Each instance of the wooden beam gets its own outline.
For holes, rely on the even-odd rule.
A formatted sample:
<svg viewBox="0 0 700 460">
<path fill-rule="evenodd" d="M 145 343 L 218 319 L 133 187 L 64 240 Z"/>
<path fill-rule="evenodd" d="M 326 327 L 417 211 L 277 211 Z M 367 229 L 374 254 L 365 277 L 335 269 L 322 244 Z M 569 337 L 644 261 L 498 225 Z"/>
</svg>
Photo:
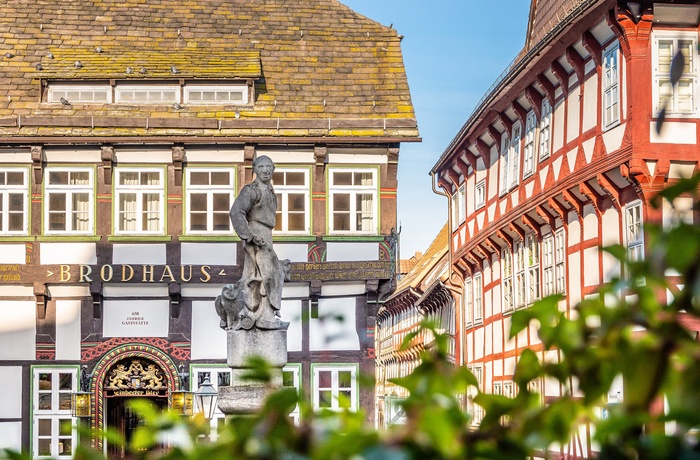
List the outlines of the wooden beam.
<svg viewBox="0 0 700 460">
<path fill-rule="evenodd" d="M 493 125 L 489 125 L 487 129 L 489 133 L 489 134 L 494 140 L 498 154 L 500 155 L 501 153 L 501 142 L 503 134 L 503 133 L 499 132 Z"/>
<path fill-rule="evenodd" d="M 476 140 L 475 145 L 484 163 L 486 169 L 490 168 L 490 152 L 491 148 L 480 136 Z"/>
<path fill-rule="evenodd" d="M 584 47 L 590 54 L 598 70 L 602 66 L 602 48 L 597 40 L 590 31 L 586 30 L 583 35 L 582 42 Z"/>
<path fill-rule="evenodd" d="M 537 222 L 531 217 L 527 214 L 522 214 L 521 217 L 522 222 L 528 227 L 533 230 L 533 232 L 537 235 L 538 239 L 541 239 L 542 234 L 541 229 L 541 225 Z"/>
<path fill-rule="evenodd" d="M 515 112 L 517 117 L 521 124 L 523 131 L 524 131 L 525 124 L 527 115 L 527 112 L 517 100 L 512 101 L 512 106 Z"/>
<path fill-rule="evenodd" d="M 513 121 L 511 121 L 509 117 L 504 113 L 506 112 L 501 112 L 497 115 L 499 115 L 499 119 L 506 129 L 506 133 L 510 136 L 512 135 Z"/>
<path fill-rule="evenodd" d="M 600 173 L 595 176 L 598 184 L 612 200 L 614 205 L 618 208 L 621 208 L 621 204 L 620 199 L 621 189 L 615 185 L 604 173 Z"/>
<path fill-rule="evenodd" d="M 554 108 L 555 100 L 555 88 L 548 78 L 543 74 L 539 74 L 537 78 L 537 82 L 544 91 L 550 105 Z"/>
<path fill-rule="evenodd" d="M 579 84 L 582 85 L 584 80 L 585 68 L 585 64 L 583 59 L 576 49 L 572 46 L 568 46 L 566 50 L 565 55 L 567 60 L 573 68 L 578 80 Z"/>
<path fill-rule="evenodd" d="M 551 65 L 552 71 L 555 77 L 558 81 L 565 97 L 568 95 L 569 76 L 567 71 L 563 67 L 559 61 L 554 60 Z"/>
<path fill-rule="evenodd" d="M 525 95 L 532 107 L 536 115 L 538 121 L 541 119 L 542 102 L 544 98 L 533 86 L 528 86 L 525 91 Z"/>
</svg>

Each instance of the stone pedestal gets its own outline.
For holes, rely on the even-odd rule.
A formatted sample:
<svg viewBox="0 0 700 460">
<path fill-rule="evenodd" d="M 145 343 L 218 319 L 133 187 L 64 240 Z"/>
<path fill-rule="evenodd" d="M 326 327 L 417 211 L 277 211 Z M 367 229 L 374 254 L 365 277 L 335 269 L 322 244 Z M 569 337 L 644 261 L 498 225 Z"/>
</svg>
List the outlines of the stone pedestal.
<svg viewBox="0 0 700 460">
<path fill-rule="evenodd" d="M 282 369 L 287 363 L 287 330 L 265 330 L 253 329 L 251 330 L 227 330 L 227 342 L 228 352 L 227 365 L 232 368 L 232 375 L 231 386 L 219 387 L 218 405 L 221 411 L 228 415 L 236 415 L 253 414 L 261 409 L 267 396 L 282 387 Z M 247 361 L 253 357 L 261 358 L 274 368 L 272 380 L 268 383 L 263 383 L 252 381 L 246 381 L 241 378 L 248 370 Z"/>
</svg>

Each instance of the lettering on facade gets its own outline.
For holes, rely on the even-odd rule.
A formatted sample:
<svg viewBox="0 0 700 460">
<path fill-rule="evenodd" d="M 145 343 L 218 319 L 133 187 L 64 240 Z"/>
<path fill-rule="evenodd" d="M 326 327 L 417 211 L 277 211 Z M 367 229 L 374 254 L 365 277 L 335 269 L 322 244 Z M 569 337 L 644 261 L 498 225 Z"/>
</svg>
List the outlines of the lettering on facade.
<svg viewBox="0 0 700 460">
<path fill-rule="evenodd" d="M 138 311 L 135 311 L 130 313 L 132 314 L 126 317 L 125 321 L 122 321 L 122 325 L 127 326 L 149 326 L 149 321 L 144 318 Z"/>
<path fill-rule="evenodd" d="M 122 397 L 145 396 L 162 396 L 161 392 L 157 390 L 115 390 L 112 392 L 112 396 Z"/>
<path fill-rule="evenodd" d="M 58 272 L 47 270 L 46 277 L 53 281 L 57 281 L 61 283 L 90 283 L 94 281 L 111 282 L 168 283 L 188 283 L 192 281 L 203 283 L 208 283 L 213 279 L 214 273 L 212 267 L 207 265 L 196 266 L 190 265 L 184 265 L 172 267 L 168 265 L 147 265 L 133 266 L 128 264 L 120 265 L 109 265 L 95 266 L 83 264 L 75 266 L 65 264 L 59 266 Z M 221 269 L 215 276 L 226 276 L 225 270 Z"/>
<path fill-rule="evenodd" d="M 21 281 L 20 264 L 0 264 L 0 281 Z"/>
</svg>

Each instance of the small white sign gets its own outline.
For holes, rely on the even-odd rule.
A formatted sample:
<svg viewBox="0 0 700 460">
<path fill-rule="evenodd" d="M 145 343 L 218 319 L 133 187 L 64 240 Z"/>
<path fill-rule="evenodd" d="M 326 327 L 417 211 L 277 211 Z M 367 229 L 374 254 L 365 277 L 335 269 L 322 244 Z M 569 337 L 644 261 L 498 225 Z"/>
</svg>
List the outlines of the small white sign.
<svg viewBox="0 0 700 460">
<path fill-rule="evenodd" d="M 103 332 L 103 337 L 167 337 L 169 329 L 169 300 L 140 300 L 138 301 L 104 301 Z"/>
</svg>

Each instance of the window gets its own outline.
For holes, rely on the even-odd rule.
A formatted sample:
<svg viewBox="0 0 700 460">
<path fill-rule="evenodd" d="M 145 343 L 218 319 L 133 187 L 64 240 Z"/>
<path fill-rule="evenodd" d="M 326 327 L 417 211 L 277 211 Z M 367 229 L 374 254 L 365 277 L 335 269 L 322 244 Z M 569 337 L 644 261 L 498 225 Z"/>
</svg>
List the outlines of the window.
<svg viewBox="0 0 700 460">
<path fill-rule="evenodd" d="M 330 218 L 331 233 L 350 232 L 372 234 L 376 234 L 378 228 L 377 177 L 377 169 L 332 169 L 328 172 L 330 176 L 329 187 Z"/>
<path fill-rule="evenodd" d="M 555 293 L 555 265 L 554 238 L 552 234 L 548 234 L 542 238 L 542 255 L 543 277 L 543 295 L 546 296 L 551 295 Z"/>
<path fill-rule="evenodd" d="M 485 206 L 486 195 L 485 184 L 485 180 L 483 180 L 475 185 L 475 209 L 479 209 Z"/>
<path fill-rule="evenodd" d="M 504 133 L 501 137 L 501 152 L 500 175 L 500 193 L 504 194 L 508 191 L 509 187 L 509 174 L 510 168 L 509 164 L 510 156 L 510 144 L 508 134 Z"/>
<path fill-rule="evenodd" d="M 640 201 L 637 201 L 626 206 L 625 211 L 625 217 L 626 233 L 625 237 L 628 250 L 628 257 L 630 262 L 638 261 L 644 258 L 643 237 L 642 205 Z"/>
<path fill-rule="evenodd" d="M 47 168 L 46 174 L 44 216 L 46 234 L 59 233 L 89 234 L 93 233 L 93 202 L 94 198 L 93 169 L 89 168 L 82 169 L 76 168 Z"/>
<path fill-rule="evenodd" d="M 186 226 L 188 234 L 207 233 L 231 233 L 230 210 L 234 197 L 234 170 L 230 168 L 202 169 L 189 167 L 186 171 Z"/>
<path fill-rule="evenodd" d="M 556 292 L 562 294 L 566 293 L 566 274 L 565 269 L 566 247 L 566 243 L 564 230 L 560 229 L 555 234 L 555 268 Z"/>
<path fill-rule="evenodd" d="M 513 128 L 513 135 L 510 147 L 510 157 L 509 161 L 510 165 L 510 186 L 511 188 L 517 185 L 519 181 L 519 173 L 520 151 L 521 129 L 520 124 L 516 124 Z"/>
<path fill-rule="evenodd" d="M 512 311 L 514 307 L 513 290 L 513 280 L 512 259 L 512 255 L 509 248 L 506 247 L 502 252 L 501 258 L 502 272 L 503 306 L 503 311 L 505 312 Z"/>
<path fill-rule="evenodd" d="M 620 102 L 619 79 L 619 68 L 618 64 L 619 54 L 619 48 L 616 41 L 616 43 L 604 51 L 603 60 L 603 128 L 609 127 L 619 122 L 620 118 Z"/>
<path fill-rule="evenodd" d="M 515 270 L 515 291 L 514 296 L 516 308 L 524 307 L 526 303 L 526 284 L 525 257 L 525 250 L 523 240 L 519 240 L 514 243 L 514 249 L 513 254 Z"/>
<path fill-rule="evenodd" d="M 472 278 L 468 278 L 465 280 L 464 295 L 464 310 L 466 322 L 467 325 L 471 325 L 473 321 L 473 283 Z"/>
<path fill-rule="evenodd" d="M 551 124 L 552 114 L 552 108 L 547 98 L 545 98 L 542 103 L 539 134 L 539 159 L 541 161 L 549 157 L 550 153 Z"/>
<path fill-rule="evenodd" d="M 353 411 L 357 410 L 357 379 L 358 365 L 339 366 L 323 365 L 313 366 L 313 406 L 315 410 L 329 409 L 334 410 L 348 409 Z"/>
<path fill-rule="evenodd" d="M 68 101 L 70 103 L 112 103 L 112 88 L 107 84 L 97 84 L 93 85 L 79 84 L 66 84 L 50 83 L 48 87 L 48 102 L 53 103 L 62 103 L 61 99 Z"/>
<path fill-rule="evenodd" d="M 459 224 L 465 223 L 466 219 L 466 184 L 464 183 L 460 186 L 459 190 L 458 213 Z"/>
<path fill-rule="evenodd" d="M 459 219 L 458 215 L 459 209 L 459 193 L 455 193 L 450 197 L 451 203 L 451 213 L 452 231 L 458 229 L 459 225 Z"/>
<path fill-rule="evenodd" d="M 115 87 L 116 103 L 154 104 L 170 104 L 180 102 L 180 85 L 140 85 L 122 84 Z"/>
<path fill-rule="evenodd" d="M 483 295 L 482 274 L 480 273 L 474 275 L 473 308 L 474 308 L 473 319 L 474 323 L 480 323 L 483 319 L 483 303 L 482 301 Z"/>
<path fill-rule="evenodd" d="M 236 104 L 243 105 L 248 103 L 248 89 L 246 85 L 185 85 L 185 103 L 190 104 Z"/>
<path fill-rule="evenodd" d="M 28 209 L 27 203 L 28 191 L 28 173 L 27 169 L 17 168 L 2 168 L 0 171 L 0 232 L 4 235 L 22 235 L 27 233 Z"/>
<path fill-rule="evenodd" d="M 478 387 L 476 388 L 472 386 L 468 387 L 467 392 L 467 412 L 472 416 L 471 423 L 473 425 L 479 425 L 483 418 L 483 408 L 474 402 L 473 400 L 478 393 L 483 389 L 483 370 L 481 365 L 468 366 L 469 371 L 474 375 L 478 383 Z"/>
<path fill-rule="evenodd" d="M 74 424 L 74 419 L 71 415 L 71 393 L 77 389 L 77 370 L 73 368 L 33 368 L 33 401 L 32 410 L 33 414 L 32 447 L 34 458 L 73 458 L 73 448 L 78 440 Z"/>
<path fill-rule="evenodd" d="M 306 234 L 310 233 L 309 190 L 309 169 L 291 169 L 277 168 L 274 173 L 273 178 L 273 184 L 277 199 L 277 213 L 275 231 L 282 233 L 291 233 Z"/>
<path fill-rule="evenodd" d="M 193 366 L 192 373 L 193 379 L 191 385 L 191 391 L 195 391 L 208 379 L 211 384 L 217 392 L 220 387 L 231 385 L 231 370 L 227 367 L 197 367 Z M 217 406 L 214 411 L 214 415 L 210 421 L 210 426 L 209 433 L 198 436 L 204 441 L 216 441 L 224 426 L 226 416 Z M 200 410 L 196 406 L 195 411 Z"/>
<path fill-rule="evenodd" d="M 115 199 L 115 221 L 117 234 L 135 233 L 152 234 L 162 234 L 164 230 L 164 192 L 163 169 L 125 169 L 116 170 Z"/>
<path fill-rule="evenodd" d="M 527 284 L 528 288 L 527 293 L 527 300 L 528 304 L 531 304 L 540 297 L 540 281 L 539 277 L 540 273 L 539 247 L 539 243 L 535 234 L 530 234 L 526 236 L 527 256 Z"/>
<path fill-rule="evenodd" d="M 295 388 L 299 394 L 301 387 L 301 364 L 289 364 L 283 368 L 283 387 Z M 289 415 L 289 417 L 295 425 L 299 425 L 300 419 L 300 409 L 298 403 Z"/>
<path fill-rule="evenodd" d="M 534 171 L 535 158 L 536 154 L 535 145 L 535 139 L 536 117 L 533 111 L 527 113 L 526 121 L 524 151 L 524 156 L 523 177 L 531 175 Z"/>
<path fill-rule="evenodd" d="M 690 114 L 696 110 L 697 76 L 697 33 L 675 33 L 671 35 L 658 33 L 654 39 L 653 60 L 655 113 L 665 106 L 668 113 L 683 114 Z M 685 62 L 680 79 L 676 85 L 672 86 L 670 80 L 671 65 L 673 58 L 679 51 L 685 58 Z"/>
</svg>

